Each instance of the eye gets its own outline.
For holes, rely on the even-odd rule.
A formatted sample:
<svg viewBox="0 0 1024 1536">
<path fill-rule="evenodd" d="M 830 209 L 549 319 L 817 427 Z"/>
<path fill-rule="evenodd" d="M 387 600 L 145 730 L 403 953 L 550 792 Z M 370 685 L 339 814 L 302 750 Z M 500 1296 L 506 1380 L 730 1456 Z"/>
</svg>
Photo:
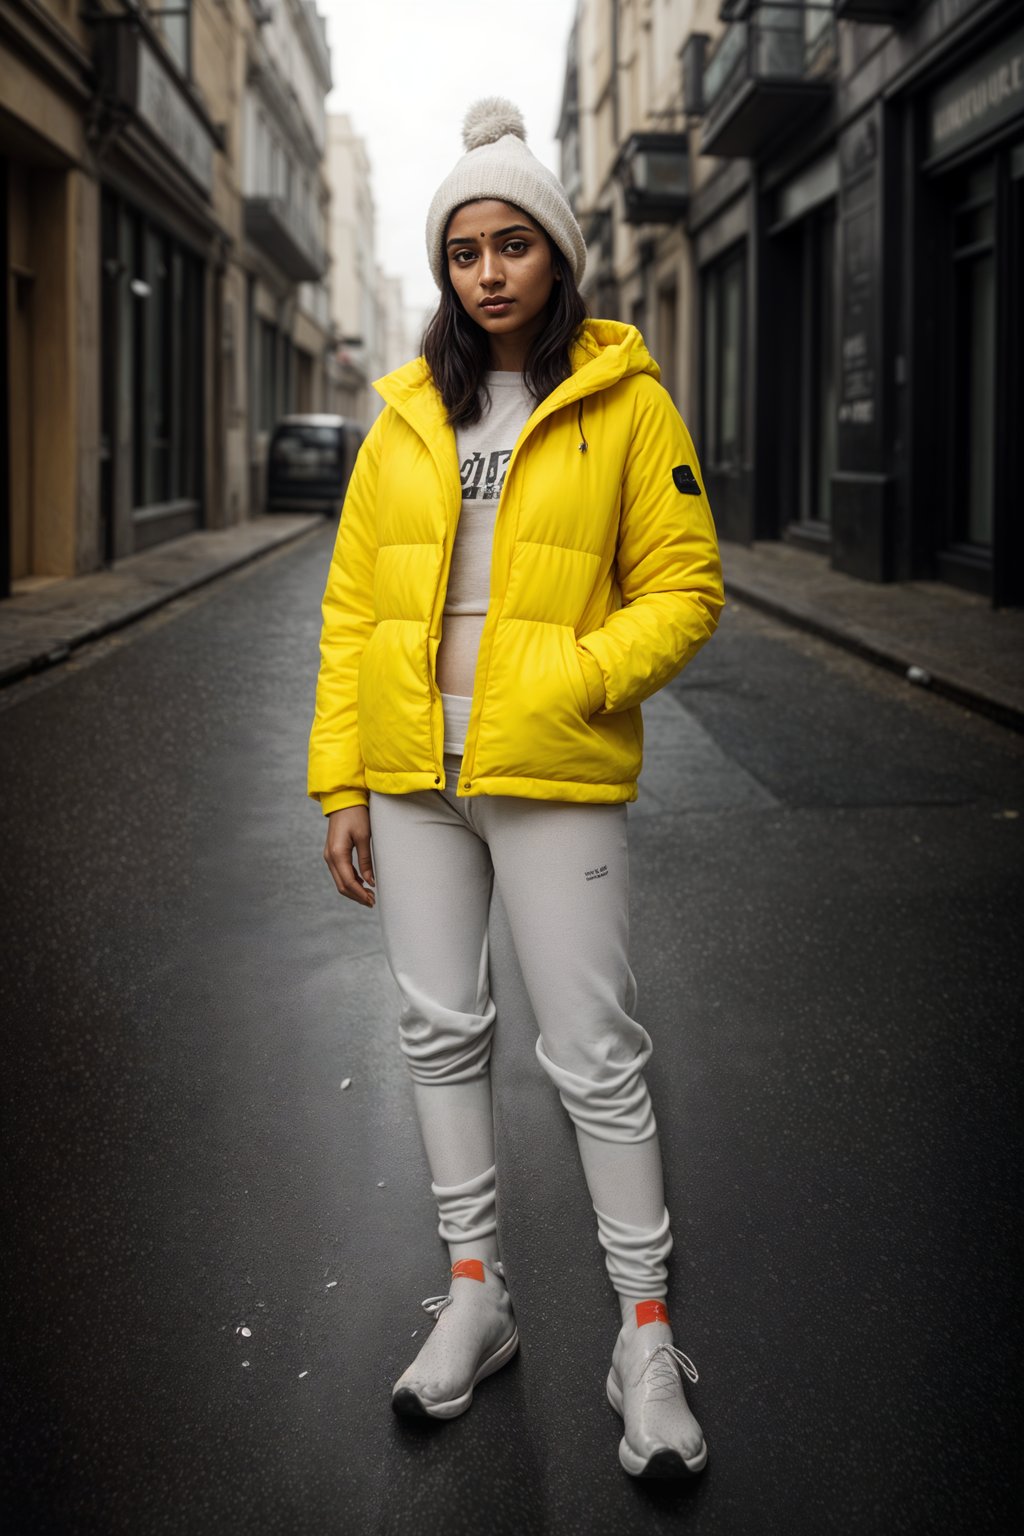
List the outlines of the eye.
<svg viewBox="0 0 1024 1536">
<path fill-rule="evenodd" d="M 467 265 L 469 261 L 473 259 L 475 254 L 471 249 L 460 249 L 451 254 L 451 259 L 452 263 L 458 265 Z"/>
<path fill-rule="evenodd" d="M 514 255 L 523 254 L 528 248 L 528 243 L 523 239 L 518 237 L 508 241 L 502 249 Z"/>
</svg>

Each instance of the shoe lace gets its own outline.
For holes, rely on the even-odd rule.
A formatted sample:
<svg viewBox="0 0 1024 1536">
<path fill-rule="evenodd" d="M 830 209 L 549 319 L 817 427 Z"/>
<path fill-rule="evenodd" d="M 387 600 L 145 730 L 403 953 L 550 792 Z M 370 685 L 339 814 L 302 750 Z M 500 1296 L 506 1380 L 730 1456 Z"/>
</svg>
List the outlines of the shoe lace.
<svg viewBox="0 0 1024 1536">
<path fill-rule="evenodd" d="M 678 1385 L 680 1370 L 693 1384 L 699 1380 L 697 1371 L 692 1361 L 681 1351 L 672 1345 L 666 1343 L 656 1346 L 647 1356 L 635 1384 L 640 1383 L 646 1373 L 651 1369 L 651 1387 L 664 1390 L 673 1389 Z"/>
<path fill-rule="evenodd" d="M 454 1300 L 454 1296 L 448 1291 L 445 1296 L 427 1296 L 419 1303 L 424 1311 L 429 1313 L 436 1323 L 446 1307 L 450 1307 Z M 505 1279 L 505 1267 L 501 1260 L 496 1260 L 488 1267 L 501 1279 Z"/>
<path fill-rule="evenodd" d="M 454 1298 L 450 1292 L 442 1295 L 425 1298 L 421 1303 L 421 1308 L 436 1320 L 445 1309 L 452 1304 Z M 503 1280 L 505 1279 L 503 1266 L 500 1261 L 495 1261 L 488 1266 Z"/>
</svg>

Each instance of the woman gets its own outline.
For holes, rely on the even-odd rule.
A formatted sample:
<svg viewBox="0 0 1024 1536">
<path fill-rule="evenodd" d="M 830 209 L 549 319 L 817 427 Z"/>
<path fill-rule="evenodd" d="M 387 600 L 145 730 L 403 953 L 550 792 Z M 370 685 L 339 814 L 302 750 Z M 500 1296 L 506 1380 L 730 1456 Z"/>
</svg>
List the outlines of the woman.
<svg viewBox="0 0 1024 1536">
<path fill-rule="evenodd" d="M 345 505 L 326 591 L 309 788 L 329 819 L 325 856 L 340 894 L 371 908 L 379 891 L 382 940 L 403 1001 L 400 1029 L 453 1277 L 447 1295 L 429 1302 L 436 1325 L 392 1394 L 396 1411 L 449 1418 L 469 1408 L 475 1384 L 512 1358 L 519 1339 L 498 1253 L 489 1057 L 495 1014 L 488 987 L 487 914 L 493 881 L 501 893 L 540 1034 L 536 1054 L 573 1120 L 608 1271 L 622 1307 L 606 1392 L 625 1422 L 619 1461 L 634 1476 L 697 1473 L 708 1453 L 681 1386 L 694 1367 L 673 1345 L 665 1301 L 670 1235 L 656 1125 L 643 1074 L 651 1040 L 634 1018 L 635 989 L 627 953 L 626 803 L 636 798 L 642 738 L 639 704 L 671 678 L 713 632 L 723 600 L 716 540 L 692 444 L 636 329 L 588 319 L 577 286 L 585 265 L 585 243 L 560 184 L 530 153 L 517 108 L 493 98 L 470 109 L 463 134 L 467 152 L 435 194 L 427 220 L 428 257 L 442 296 L 420 358 L 376 385 L 387 405 L 366 438 Z"/>
</svg>

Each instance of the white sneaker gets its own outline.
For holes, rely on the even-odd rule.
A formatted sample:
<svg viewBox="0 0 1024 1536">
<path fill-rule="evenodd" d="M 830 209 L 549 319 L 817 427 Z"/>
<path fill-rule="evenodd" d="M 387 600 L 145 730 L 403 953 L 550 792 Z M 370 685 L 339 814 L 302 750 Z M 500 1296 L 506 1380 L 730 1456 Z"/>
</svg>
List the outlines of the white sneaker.
<svg viewBox="0 0 1024 1536">
<path fill-rule="evenodd" d="M 435 1324 L 417 1356 L 393 1387 L 392 1404 L 395 1411 L 406 1416 L 428 1416 L 444 1419 L 454 1418 L 469 1409 L 476 1384 L 502 1367 L 513 1357 L 518 1347 L 518 1334 L 500 1262 L 489 1268 L 481 1260 L 463 1259 L 454 1264 L 449 1294 L 423 1300 L 422 1307 L 435 1318 Z"/>
<path fill-rule="evenodd" d="M 698 1374 L 690 1359 L 672 1344 L 667 1312 L 662 1302 L 639 1302 L 618 1336 L 607 1382 L 608 1401 L 624 1421 L 624 1433 L 619 1446 L 619 1462 L 630 1475 L 641 1477 L 678 1477 L 699 1473 L 707 1463 L 707 1447 L 700 1427 L 689 1408 L 683 1388 L 683 1374 L 696 1383 Z"/>
</svg>

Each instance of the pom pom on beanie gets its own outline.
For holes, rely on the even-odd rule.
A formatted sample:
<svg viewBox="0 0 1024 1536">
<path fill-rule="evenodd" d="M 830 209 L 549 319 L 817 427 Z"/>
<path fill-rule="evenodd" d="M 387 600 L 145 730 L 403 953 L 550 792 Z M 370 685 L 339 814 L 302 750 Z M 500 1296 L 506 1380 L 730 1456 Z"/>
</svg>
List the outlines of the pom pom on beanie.
<svg viewBox="0 0 1024 1536">
<path fill-rule="evenodd" d="M 464 119 L 462 137 L 467 152 L 495 142 L 508 134 L 525 141 L 527 136 L 522 114 L 516 105 L 504 98 L 490 97 L 479 100 L 468 109 Z"/>
<path fill-rule="evenodd" d="M 505 98 L 491 97 L 476 101 L 467 111 L 463 125 L 463 140 L 467 151 L 435 193 L 428 212 L 426 234 L 428 259 L 437 287 L 442 287 L 445 260 L 444 241 L 451 214 L 466 203 L 487 199 L 501 200 L 521 209 L 541 226 L 564 255 L 578 285 L 581 281 L 586 267 L 586 245 L 561 183 L 532 153 L 527 145 L 525 125 L 519 108 Z"/>
</svg>

